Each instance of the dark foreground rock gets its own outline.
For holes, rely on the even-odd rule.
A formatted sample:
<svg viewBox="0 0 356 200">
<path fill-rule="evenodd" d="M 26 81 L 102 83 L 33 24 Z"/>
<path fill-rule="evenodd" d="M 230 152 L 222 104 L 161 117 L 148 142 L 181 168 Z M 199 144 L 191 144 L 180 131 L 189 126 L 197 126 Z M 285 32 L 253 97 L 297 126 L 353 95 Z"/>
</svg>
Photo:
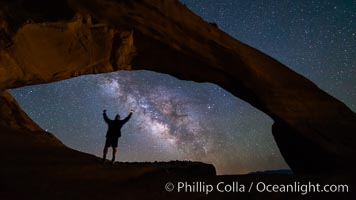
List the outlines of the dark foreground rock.
<svg viewBox="0 0 356 200">
<path fill-rule="evenodd" d="M 112 165 L 108 163 L 103 164 L 100 158 L 70 149 L 58 143 L 53 143 L 54 138 L 48 133 L 23 131 L 17 132 L 1 127 L 0 154 L 1 159 L 0 174 L 0 193 L 1 199 L 11 200 L 16 199 L 56 200 L 71 199 L 84 199 L 89 200 L 98 199 L 273 199 L 300 199 L 304 198 L 311 199 L 353 199 L 355 195 L 355 178 L 351 173 L 307 175 L 277 174 L 257 174 L 222 176 L 216 176 L 214 167 L 209 164 L 185 161 L 134 163 L 125 163 L 119 162 Z M 261 184 L 286 185 L 300 185 L 309 183 L 322 185 L 329 184 L 340 184 L 348 186 L 348 192 L 322 193 L 305 191 L 305 188 L 300 188 L 295 191 L 285 192 L 262 192 L 264 186 Z M 207 190 L 209 186 L 213 187 L 212 191 Z M 40 140 L 33 135 L 40 135 Z M 253 184 L 250 192 L 248 188 Z"/>
<path fill-rule="evenodd" d="M 39 129 L 37 125 L 28 118 L 26 114 L 19 110 L 15 101 L 4 92 L 0 97 L 1 109 L 11 111 L 11 115 L 4 115 L 8 121 L 22 122 L 13 124 L 0 123 L 0 199 L 12 200 L 17 199 L 53 200 L 74 199 L 83 199 L 87 200 L 98 199 L 192 199 L 281 199 L 354 199 L 355 177 L 353 172 L 344 171 L 339 173 L 326 174 L 324 173 L 309 175 L 277 174 L 257 174 L 222 176 L 216 176 L 214 166 L 198 162 L 182 161 L 135 163 L 125 163 L 119 162 L 112 165 L 108 163 L 103 164 L 101 159 L 95 156 L 76 151 L 65 146 L 52 134 Z M 261 184 L 286 185 L 296 185 L 309 184 L 347 184 L 349 188 L 347 192 L 325 193 L 309 192 L 303 195 L 302 189 L 292 192 L 258 192 L 257 187 L 258 183 L 260 189 L 264 189 Z M 206 188 L 210 186 L 215 188 L 210 193 Z M 251 183 L 254 185 L 252 190 L 248 192 Z M 178 184 L 185 184 L 181 187 L 178 191 Z M 166 188 L 174 190 L 169 192 Z M 220 191 L 216 188 L 219 184 Z"/>
</svg>

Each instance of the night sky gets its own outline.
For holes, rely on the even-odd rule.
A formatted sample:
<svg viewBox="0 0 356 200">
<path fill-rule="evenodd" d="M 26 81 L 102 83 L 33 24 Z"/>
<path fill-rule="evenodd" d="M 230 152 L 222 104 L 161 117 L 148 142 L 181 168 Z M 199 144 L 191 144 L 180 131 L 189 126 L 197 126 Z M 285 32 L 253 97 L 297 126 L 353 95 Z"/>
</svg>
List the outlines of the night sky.
<svg viewBox="0 0 356 200">
<path fill-rule="evenodd" d="M 201 161 L 214 164 L 219 174 L 247 173 L 252 171 L 288 168 L 275 144 L 271 131 L 272 120 L 263 113 L 215 85 L 208 83 L 196 83 L 188 81 L 181 81 L 171 76 L 145 71 L 137 71 L 131 72 L 122 71 L 108 74 L 84 76 L 54 83 L 21 88 L 10 91 L 18 101 L 24 110 L 44 129 L 54 134 L 65 144 L 71 148 L 101 156 L 107 127 L 102 118 L 102 110 L 107 108 L 109 117 L 113 118 L 118 113 L 124 118 L 132 107 L 136 112 L 122 130 L 122 136 L 119 141 L 118 161 L 149 161 L 190 160 Z M 237 39 L 273 57 L 314 82 L 321 88 L 346 103 L 351 109 L 356 110 L 356 69 L 355 65 L 356 55 L 356 32 L 355 21 L 356 5 L 355 1 L 313 1 L 309 0 L 288 2 L 255 0 L 243 1 L 181 0 L 192 10 L 207 21 L 217 23 L 218 27 Z"/>
</svg>

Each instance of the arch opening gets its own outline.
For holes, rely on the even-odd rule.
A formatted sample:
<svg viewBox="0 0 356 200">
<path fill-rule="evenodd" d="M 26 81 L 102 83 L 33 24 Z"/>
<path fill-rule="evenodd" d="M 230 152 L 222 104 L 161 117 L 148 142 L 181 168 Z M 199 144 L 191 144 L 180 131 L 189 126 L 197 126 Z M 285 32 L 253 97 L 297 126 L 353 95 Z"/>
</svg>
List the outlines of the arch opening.
<svg viewBox="0 0 356 200">
<path fill-rule="evenodd" d="M 95 155 L 100 157 L 105 139 L 106 127 L 101 114 L 103 109 L 107 109 L 111 119 L 117 113 L 124 117 L 130 108 L 135 109 L 135 114 L 123 130 L 123 134 L 119 141 L 119 160 L 130 162 L 185 160 L 199 161 L 213 164 L 216 168 L 218 174 L 240 174 L 258 171 L 287 169 L 288 167 L 280 153 L 271 133 L 271 127 L 273 122 L 268 116 L 214 84 L 206 83 L 197 83 L 190 81 L 182 81 L 168 75 L 147 71 L 121 71 L 97 75 L 88 75 L 48 84 L 42 84 L 9 90 L 26 113 L 45 130 L 54 134 L 66 145 L 72 148 Z"/>
</svg>

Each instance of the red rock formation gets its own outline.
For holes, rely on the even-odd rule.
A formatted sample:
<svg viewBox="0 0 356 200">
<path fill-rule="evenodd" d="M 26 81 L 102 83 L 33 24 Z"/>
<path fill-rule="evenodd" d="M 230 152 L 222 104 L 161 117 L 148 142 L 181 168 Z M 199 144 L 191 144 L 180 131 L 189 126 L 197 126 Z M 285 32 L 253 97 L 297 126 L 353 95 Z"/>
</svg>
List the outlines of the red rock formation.
<svg viewBox="0 0 356 200">
<path fill-rule="evenodd" d="M 194 14 L 176 0 L 138 0 L 134 1 L 122 0 L 84 0 L 52 1 L 35 0 L 31 1 L 6 1 L 1 4 L 0 23 L 2 32 L 0 38 L 2 46 L 0 52 L 0 90 L 32 84 L 36 84 L 65 79 L 84 74 L 109 72 L 117 70 L 132 70 L 145 69 L 170 74 L 181 79 L 215 83 L 269 115 L 275 121 L 272 130 L 277 143 L 286 161 L 295 172 L 310 172 L 331 171 L 356 167 L 350 163 L 356 163 L 355 150 L 356 115 L 344 104 L 323 91 L 310 81 L 268 56 L 236 40 Z"/>
</svg>

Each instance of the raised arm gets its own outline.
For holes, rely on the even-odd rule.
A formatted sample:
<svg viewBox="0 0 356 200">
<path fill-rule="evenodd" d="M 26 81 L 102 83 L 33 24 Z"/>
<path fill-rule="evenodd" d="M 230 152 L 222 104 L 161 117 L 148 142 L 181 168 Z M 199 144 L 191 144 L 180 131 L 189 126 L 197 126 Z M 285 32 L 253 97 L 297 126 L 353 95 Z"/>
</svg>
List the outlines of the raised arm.
<svg viewBox="0 0 356 200">
<path fill-rule="evenodd" d="M 123 125 L 124 124 L 131 118 L 132 114 L 134 111 L 131 109 L 129 114 L 126 118 L 122 120 Z"/>
<path fill-rule="evenodd" d="M 106 123 L 109 123 L 111 121 L 108 117 L 106 113 L 106 110 L 104 110 L 103 113 L 103 117 Z"/>
</svg>

